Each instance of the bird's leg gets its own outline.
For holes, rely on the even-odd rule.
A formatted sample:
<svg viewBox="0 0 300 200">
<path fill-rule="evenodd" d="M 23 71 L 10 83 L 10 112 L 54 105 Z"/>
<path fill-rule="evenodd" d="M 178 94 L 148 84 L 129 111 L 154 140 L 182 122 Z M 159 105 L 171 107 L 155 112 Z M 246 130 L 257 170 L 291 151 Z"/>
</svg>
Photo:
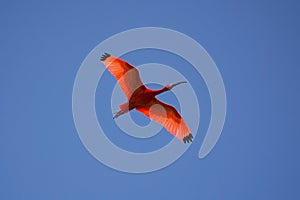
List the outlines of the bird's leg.
<svg viewBox="0 0 300 200">
<path fill-rule="evenodd" d="M 125 104 L 124 102 L 121 106 L 120 104 L 120 108 L 121 110 L 117 112 L 116 112 L 113 118 L 114 119 L 120 116 L 121 115 L 126 113 L 129 112 L 129 104 L 127 101 Z"/>
<path fill-rule="evenodd" d="M 125 113 L 125 111 L 121 110 L 117 112 L 116 112 L 114 116 L 113 115 L 113 119 L 115 119 L 119 117 L 121 115 Z"/>
</svg>

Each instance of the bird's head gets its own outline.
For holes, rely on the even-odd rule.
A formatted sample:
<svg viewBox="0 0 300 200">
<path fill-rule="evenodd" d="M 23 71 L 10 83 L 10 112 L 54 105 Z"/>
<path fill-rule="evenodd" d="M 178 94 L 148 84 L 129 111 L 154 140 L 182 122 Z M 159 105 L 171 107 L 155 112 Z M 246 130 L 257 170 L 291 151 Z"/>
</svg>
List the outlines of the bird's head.
<svg viewBox="0 0 300 200">
<path fill-rule="evenodd" d="M 165 87 L 169 90 L 170 90 L 174 87 L 178 85 L 184 83 L 188 83 L 186 81 L 182 81 L 174 84 L 167 84 Z"/>
</svg>

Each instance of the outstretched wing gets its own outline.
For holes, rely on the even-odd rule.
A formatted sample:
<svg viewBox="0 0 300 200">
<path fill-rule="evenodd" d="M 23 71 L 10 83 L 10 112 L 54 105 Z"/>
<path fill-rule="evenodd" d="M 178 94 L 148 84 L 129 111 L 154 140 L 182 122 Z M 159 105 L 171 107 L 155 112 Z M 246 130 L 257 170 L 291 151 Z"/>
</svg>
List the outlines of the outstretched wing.
<svg viewBox="0 0 300 200">
<path fill-rule="evenodd" d="M 142 82 L 140 78 L 138 70 L 136 68 L 124 61 L 107 53 L 104 53 L 101 58 L 101 60 L 109 71 L 116 79 L 117 80 L 120 87 L 126 96 L 128 100 L 129 100 L 131 96 L 136 89 L 143 90 L 147 89 L 146 88 Z"/>
<path fill-rule="evenodd" d="M 152 102 L 147 105 L 149 106 L 135 108 L 137 110 L 153 120 L 164 126 L 168 132 L 169 132 L 181 140 L 185 143 L 188 142 L 186 143 L 192 142 L 193 137 L 185 121 L 174 107 L 170 105 L 164 103 L 155 98 L 154 97 L 153 102 Z"/>
</svg>

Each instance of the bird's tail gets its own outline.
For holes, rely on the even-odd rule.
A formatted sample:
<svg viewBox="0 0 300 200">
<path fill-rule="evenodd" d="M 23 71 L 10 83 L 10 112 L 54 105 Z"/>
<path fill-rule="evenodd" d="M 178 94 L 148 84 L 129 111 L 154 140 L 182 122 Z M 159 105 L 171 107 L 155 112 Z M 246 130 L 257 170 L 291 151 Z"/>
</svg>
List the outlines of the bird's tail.
<svg viewBox="0 0 300 200">
<path fill-rule="evenodd" d="M 122 104 L 119 106 L 121 110 L 126 111 L 130 110 L 129 109 L 129 105 L 127 101 L 126 103 Z"/>
<path fill-rule="evenodd" d="M 129 112 L 129 106 L 128 102 L 125 103 L 119 106 L 120 107 L 120 111 L 116 112 L 113 118 L 113 119 L 117 118 L 121 115 L 125 114 L 125 113 Z"/>
</svg>

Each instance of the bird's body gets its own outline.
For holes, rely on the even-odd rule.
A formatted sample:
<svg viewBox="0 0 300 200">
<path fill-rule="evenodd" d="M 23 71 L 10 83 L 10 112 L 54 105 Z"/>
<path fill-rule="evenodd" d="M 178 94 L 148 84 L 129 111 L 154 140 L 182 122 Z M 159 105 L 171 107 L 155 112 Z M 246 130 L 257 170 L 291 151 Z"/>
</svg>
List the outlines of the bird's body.
<svg viewBox="0 0 300 200">
<path fill-rule="evenodd" d="M 148 117 L 164 126 L 169 132 L 184 142 L 184 143 L 192 141 L 193 137 L 187 125 L 176 109 L 172 106 L 164 103 L 157 99 L 156 96 L 157 95 L 170 90 L 177 85 L 186 82 L 181 82 L 174 84 L 169 84 L 159 90 L 152 90 L 146 87 L 142 82 L 140 78 L 138 70 L 134 67 L 126 62 L 120 59 L 106 53 L 102 55 L 101 60 L 105 65 L 112 75 L 114 75 L 127 98 L 129 101 L 121 105 L 120 106 L 120 111 L 117 112 L 113 118 L 116 118 L 134 109 L 142 113 Z"/>
<path fill-rule="evenodd" d="M 153 104 L 153 100 L 155 97 L 157 95 L 165 91 L 170 90 L 166 88 L 164 88 L 161 90 L 152 90 L 147 88 L 144 90 L 135 90 L 138 92 L 133 93 L 132 97 L 129 100 L 130 110 L 136 108 L 143 107 L 148 105 L 152 105 Z"/>
</svg>

